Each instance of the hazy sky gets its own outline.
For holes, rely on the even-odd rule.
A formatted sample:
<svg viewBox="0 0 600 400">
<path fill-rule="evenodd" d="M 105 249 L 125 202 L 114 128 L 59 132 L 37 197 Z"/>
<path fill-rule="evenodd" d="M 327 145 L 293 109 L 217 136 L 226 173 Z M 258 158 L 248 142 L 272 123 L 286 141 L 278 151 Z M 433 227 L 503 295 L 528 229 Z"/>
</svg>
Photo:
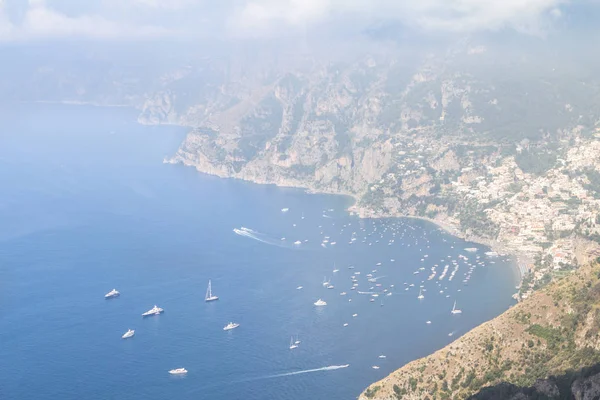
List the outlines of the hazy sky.
<svg viewBox="0 0 600 400">
<path fill-rule="evenodd" d="M 144 39 L 160 37 L 244 37 L 292 34 L 317 26 L 322 27 L 344 24 L 358 31 L 376 22 L 397 22 L 410 29 L 441 32 L 469 32 L 507 28 L 534 34 L 540 34 L 561 24 L 576 3 L 594 4 L 596 0 L 333 0 L 0 0 L 0 41 L 22 41 L 71 37 L 80 38 L 84 37 L 115 40 Z"/>
</svg>

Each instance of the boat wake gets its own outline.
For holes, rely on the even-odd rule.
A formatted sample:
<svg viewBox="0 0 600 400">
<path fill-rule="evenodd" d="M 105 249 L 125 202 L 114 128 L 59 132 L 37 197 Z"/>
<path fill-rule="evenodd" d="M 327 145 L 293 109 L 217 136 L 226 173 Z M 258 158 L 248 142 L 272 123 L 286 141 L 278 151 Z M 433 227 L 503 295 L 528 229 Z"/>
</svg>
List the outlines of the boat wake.
<svg viewBox="0 0 600 400">
<path fill-rule="evenodd" d="M 330 371 L 334 370 L 343 369 L 349 367 L 349 363 L 344 365 L 333 365 L 320 368 L 303 370 L 284 373 L 272 375 L 265 376 L 253 379 L 256 380 L 265 379 L 269 379 L 283 377 L 297 375 L 311 373 L 326 371 Z"/>
<path fill-rule="evenodd" d="M 239 228 L 234 228 L 233 232 L 241 236 L 247 237 L 254 240 L 270 245 L 281 247 L 291 248 L 293 246 L 279 239 L 275 238 L 263 233 L 244 227 Z"/>
</svg>

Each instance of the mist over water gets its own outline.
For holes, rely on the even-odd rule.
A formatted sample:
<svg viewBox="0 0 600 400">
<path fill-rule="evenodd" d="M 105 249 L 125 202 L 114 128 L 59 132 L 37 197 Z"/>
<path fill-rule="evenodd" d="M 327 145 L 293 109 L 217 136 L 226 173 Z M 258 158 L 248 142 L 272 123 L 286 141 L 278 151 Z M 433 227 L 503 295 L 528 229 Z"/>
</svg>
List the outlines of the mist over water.
<svg viewBox="0 0 600 400">
<path fill-rule="evenodd" d="M 2 111 L 1 118 L 0 153 L 0 356 L 0 397 L 10 399 L 98 399 L 233 398 L 256 399 L 354 399 L 367 385 L 412 360 L 431 353 L 509 307 L 516 282 L 509 259 L 485 257 L 486 248 L 451 237 L 427 222 L 406 219 L 360 220 L 344 211 L 351 201 L 343 197 L 305 194 L 300 190 L 285 189 L 205 176 L 182 166 L 162 164 L 162 158 L 175 152 L 185 133 L 179 128 L 138 126 L 133 110 L 43 105 Z M 143 319 L 140 315 L 155 304 L 165 309 L 164 315 Z M 205 304 L 204 296 L 209 278 L 219 301 Z M 171 377 L 167 371 L 182 366 L 190 372 L 184 377 Z M 102 296 L 114 287 L 121 291 L 121 297 L 107 301 Z M 229 320 L 241 324 L 238 329 L 222 331 Z M 137 330 L 133 339 L 120 339 L 127 329 Z M 464 313 L 450 315 L 455 300 Z M 324 308 L 313 305 L 319 297 L 328 303 Z M 299 340 L 298 348 L 289 350 L 290 339 Z M 428 281 L 433 265 L 438 264 L 436 276 Z M 443 280 L 439 280 L 445 265 L 450 265 Z M 416 299 L 423 284 L 424 300 Z M 327 280 L 335 288 L 327 289 L 322 281 Z M 359 285 L 353 291 L 352 275 Z"/>
</svg>

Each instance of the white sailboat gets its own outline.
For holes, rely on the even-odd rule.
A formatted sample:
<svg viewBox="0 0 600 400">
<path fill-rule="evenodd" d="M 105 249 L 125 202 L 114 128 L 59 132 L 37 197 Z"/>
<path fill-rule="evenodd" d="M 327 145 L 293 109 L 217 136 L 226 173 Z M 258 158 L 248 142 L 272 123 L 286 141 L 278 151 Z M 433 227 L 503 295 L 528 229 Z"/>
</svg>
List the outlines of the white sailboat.
<svg viewBox="0 0 600 400">
<path fill-rule="evenodd" d="M 424 299 L 424 295 L 422 294 L 422 290 L 421 288 L 419 294 L 418 298 L 419 300 Z"/>
<path fill-rule="evenodd" d="M 219 299 L 218 296 L 213 295 L 212 293 L 211 284 L 211 280 L 209 280 L 208 286 L 205 298 L 205 301 L 208 302 L 214 301 Z"/>
<path fill-rule="evenodd" d="M 456 300 L 455 300 L 452 311 L 451 310 L 451 314 L 461 314 L 462 312 L 462 310 L 456 308 Z"/>
<path fill-rule="evenodd" d="M 291 337 L 289 349 L 292 350 L 292 349 L 296 349 L 298 346 L 294 341 L 293 337 Z"/>
</svg>

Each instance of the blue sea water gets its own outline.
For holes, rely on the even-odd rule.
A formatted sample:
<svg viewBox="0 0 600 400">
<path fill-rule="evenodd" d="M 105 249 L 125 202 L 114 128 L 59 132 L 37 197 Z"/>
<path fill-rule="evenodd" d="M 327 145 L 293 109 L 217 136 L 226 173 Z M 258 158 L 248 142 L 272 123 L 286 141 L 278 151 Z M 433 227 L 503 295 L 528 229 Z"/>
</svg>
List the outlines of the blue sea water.
<svg viewBox="0 0 600 400">
<path fill-rule="evenodd" d="M 510 259 L 486 257 L 484 247 L 449 236 L 427 222 L 406 219 L 360 220 L 343 211 L 351 202 L 345 197 L 305 194 L 300 190 L 279 188 L 205 176 L 183 166 L 162 164 L 163 157 L 174 153 L 186 132 L 177 127 L 144 127 L 135 123 L 135 110 L 50 105 L 23 105 L 0 110 L 0 398 L 5 399 L 337 399 L 354 399 L 367 385 L 406 363 L 437 350 L 475 326 L 505 311 L 511 305 L 516 279 Z M 220 301 L 205 304 L 204 297 L 209 278 Z M 156 304 L 166 310 L 163 315 L 143 319 L 141 314 Z M 169 375 L 167 371 L 182 366 L 190 372 L 182 378 Z M 114 287 L 122 293 L 118 299 L 104 300 L 104 294 Z M 135 337 L 123 341 L 121 337 L 127 329 L 136 329 Z M 241 325 L 228 333 L 222 328 L 231 320 Z M 291 336 L 302 341 L 297 349 L 289 350 Z M 464 313 L 450 315 L 454 300 Z M 329 304 L 321 308 L 312 305 L 320 297 Z M 427 279 L 435 263 L 438 273 L 432 281 Z M 450 266 L 444 280 L 438 280 L 445 264 Z M 321 284 L 326 276 L 335 289 L 327 289 Z M 358 282 L 358 290 L 352 290 L 351 275 Z M 452 281 L 448 281 L 455 264 L 459 267 Z M 246 234 L 238 235 L 232 230 L 244 227 Z M 417 300 L 421 284 L 425 298 Z M 368 283 L 367 273 L 379 279 Z M 357 292 L 378 292 L 377 297 Z M 478 252 L 464 251 L 473 246 Z"/>
</svg>

